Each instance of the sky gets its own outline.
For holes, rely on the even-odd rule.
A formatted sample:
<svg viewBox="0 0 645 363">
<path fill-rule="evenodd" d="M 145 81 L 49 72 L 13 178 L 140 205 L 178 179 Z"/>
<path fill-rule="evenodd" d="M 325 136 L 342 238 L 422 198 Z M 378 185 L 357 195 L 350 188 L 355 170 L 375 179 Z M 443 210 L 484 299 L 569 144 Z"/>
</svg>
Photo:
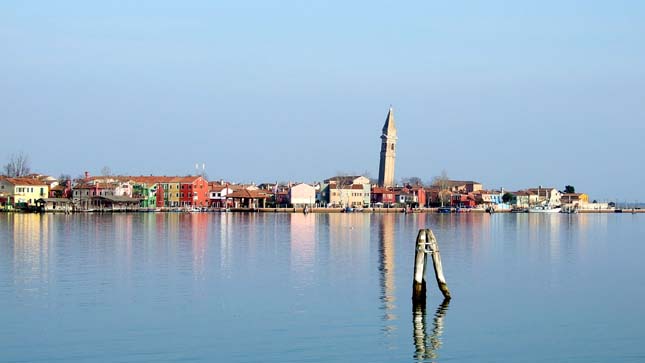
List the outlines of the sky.
<svg viewBox="0 0 645 363">
<path fill-rule="evenodd" d="M 23 151 L 30 156 L 32 170 L 47 174 L 98 174 L 105 165 L 118 174 L 186 175 L 194 172 L 195 163 L 205 164 L 208 177 L 241 182 L 316 181 L 341 173 L 378 175 L 381 127 L 392 104 L 399 135 L 395 174 L 397 179 L 415 176 L 428 181 L 445 170 L 452 179 L 480 181 L 487 188 L 519 189 L 541 185 L 562 189 L 568 184 L 598 200 L 644 201 L 645 157 L 642 151 L 645 120 L 645 1 L 594 1 L 370 1 L 64 1 L 9 1 L 0 2 L 0 160 L 4 164 L 11 153 Z"/>
</svg>

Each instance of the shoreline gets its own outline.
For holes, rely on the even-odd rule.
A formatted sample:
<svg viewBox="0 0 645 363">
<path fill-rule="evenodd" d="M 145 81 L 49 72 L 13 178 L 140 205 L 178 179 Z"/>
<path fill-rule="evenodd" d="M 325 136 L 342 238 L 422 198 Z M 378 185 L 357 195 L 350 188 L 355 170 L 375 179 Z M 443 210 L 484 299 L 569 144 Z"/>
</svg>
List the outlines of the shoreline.
<svg viewBox="0 0 645 363">
<path fill-rule="evenodd" d="M 162 208 L 161 210 L 143 209 L 86 210 L 69 211 L 59 210 L 35 211 L 7 210 L 0 210 L 0 213 L 43 214 L 82 214 L 105 213 L 195 213 L 301 213 L 305 214 L 312 213 L 326 213 L 333 214 L 337 213 L 356 214 L 366 213 L 387 214 L 420 214 L 425 213 L 448 214 L 489 214 L 485 209 L 461 209 L 457 212 L 454 208 L 450 213 L 440 212 L 438 208 L 418 208 L 406 210 L 402 208 L 366 208 L 353 210 L 349 212 L 342 208 L 311 208 L 306 212 L 301 208 L 244 208 L 214 209 L 200 211 L 184 210 L 178 210 L 170 208 Z M 600 210 L 579 210 L 578 214 L 636 214 L 645 213 L 645 209 L 633 209 L 607 210 L 604 209 Z M 539 213 L 513 212 L 509 210 L 500 210 L 491 214 L 568 214 L 566 213 Z"/>
</svg>

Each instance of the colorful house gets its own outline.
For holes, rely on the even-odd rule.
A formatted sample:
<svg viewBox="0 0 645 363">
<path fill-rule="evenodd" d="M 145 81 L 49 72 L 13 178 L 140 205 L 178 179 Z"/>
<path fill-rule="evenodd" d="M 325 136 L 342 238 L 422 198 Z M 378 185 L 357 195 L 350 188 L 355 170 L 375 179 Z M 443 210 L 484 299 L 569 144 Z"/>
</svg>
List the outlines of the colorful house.
<svg viewBox="0 0 645 363">
<path fill-rule="evenodd" d="M 445 180 L 436 182 L 433 186 L 442 189 L 446 189 L 454 193 L 471 193 L 483 189 L 483 185 L 481 183 L 474 181 Z"/>
<path fill-rule="evenodd" d="M 587 203 L 589 202 L 589 198 L 587 194 L 583 193 L 564 193 L 563 195 L 562 193 L 560 200 L 561 200 L 561 204 L 576 204 Z"/>
<path fill-rule="evenodd" d="M 160 189 L 163 190 L 163 207 L 180 207 L 180 183 L 175 181 L 174 182 L 175 177 L 167 177 L 158 177 Z"/>
<path fill-rule="evenodd" d="M 383 188 L 374 186 L 371 191 L 371 201 L 372 205 L 379 206 L 384 206 L 388 207 L 393 206 L 396 202 L 396 192 L 391 188 Z"/>
<path fill-rule="evenodd" d="M 35 206 L 38 199 L 49 197 L 49 185 L 47 182 L 34 178 L 14 178 L 0 177 L 0 193 L 5 194 L 6 202 L 5 202 L 8 207 L 22 207 Z"/>
<path fill-rule="evenodd" d="M 326 186 L 320 190 L 327 197 L 326 201 L 328 205 L 338 207 L 369 207 L 371 200 L 371 186 L 368 178 L 361 176 L 337 176 L 324 180 Z"/>
<path fill-rule="evenodd" d="M 305 183 L 301 183 L 291 187 L 288 192 L 289 203 L 292 207 L 301 208 L 306 206 L 313 207 L 316 201 L 316 191 L 314 186 Z"/>
<path fill-rule="evenodd" d="M 480 190 L 473 193 L 474 198 L 478 205 L 482 205 L 485 207 L 495 207 L 503 204 L 502 198 L 503 194 L 501 191 L 489 190 Z"/>
<path fill-rule="evenodd" d="M 72 198 L 72 185 L 71 180 L 69 180 L 62 182 L 65 184 L 59 184 L 55 186 L 50 188 L 49 197 L 52 198 Z"/>
<path fill-rule="evenodd" d="M 451 196 L 451 206 L 453 207 L 464 208 L 472 208 L 476 206 L 476 202 L 475 199 L 472 194 L 453 193 Z"/>
<path fill-rule="evenodd" d="M 232 206 L 232 201 L 226 196 L 234 191 L 227 185 L 222 185 L 218 183 L 209 183 L 209 206 L 216 208 L 224 208 Z"/>
<path fill-rule="evenodd" d="M 178 177 L 173 179 L 172 182 L 179 184 L 179 193 L 180 197 L 179 202 L 181 207 L 209 207 L 210 198 L 208 182 L 202 176 L 187 176 L 185 177 Z"/>
<path fill-rule="evenodd" d="M 561 197 L 562 193 L 555 188 L 549 187 L 543 187 L 539 186 L 538 188 L 530 188 L 526 190 L 528 192 L 532 194 L 537 195 L 537 204 L 545 204 L 553 206 L 559 206 L 561 203 Z"/>
<path fill-rule="evenodd" d="M 157 206 L 157 192 L 159 188 L 159 177 L 151 176 L 133 176 L 129 177 L 126 177 L 132 186 L 132 196 L 139 199 L 141 208 L 153 208 Z"/>
</svg>

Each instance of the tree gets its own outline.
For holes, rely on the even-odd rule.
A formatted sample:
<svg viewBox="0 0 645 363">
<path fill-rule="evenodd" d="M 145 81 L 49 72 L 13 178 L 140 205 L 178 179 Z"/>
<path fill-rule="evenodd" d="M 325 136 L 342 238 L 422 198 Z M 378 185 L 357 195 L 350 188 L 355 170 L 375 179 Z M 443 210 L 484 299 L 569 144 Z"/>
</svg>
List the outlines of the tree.
<svg viewBox="0 0 645 363">
<path fill-rule="evenodd" d="M 564 193 L 568 193 L 567 194 L 571 193 L 575 193 L 575 187 L 571 185 L 566 185 L 564 191 Z"/>
<path fill-rule="evenodd" d="M 58 178 L 58 182 L 61 184 L 63 184 L 68 181 L 71 181 L 72 179 L 70 174 L 61 173 Z"/>
<path fill-rule="evenodd" d="M 442 208 L 444 206 L 444 202 L 449 201 L 450 194 L 449 187 L 449 178 L 447 173 L 444 168 L 439 176 L 435 176 L 432 181 L 432 185 L 439 188 L 439 196 Z"/>
<path fill-rule="evenodd" d="M 423 182 L 421 178 L 416 176 L 414 176 L 410 177 L 402 178 L 401 181 L 404 186 L 408 185 L 413 186 L 418 185 L 423 186 Z"/>
<path fill-rule="evenodd" d="M 369 179 L 371 185 L 375 185 L 378 184 L 378 179 L 374 178 L 368 170 L 365 170 L 364 172 L 359 175 L 366 177 L 368 179 Z"/>
<path fill-rule="evenodd" d="M 336 191 L 338 194 L 341 207 L 349 207 L 350 197 L 350 188 L 352 184 L 353 179 L 351 174 L 346 172 L 337 172 L 335 177 Z M 329 194 L 330 192 L 330 201 L 332 192 L 330 187 Z"/>
<path fill-rule="evenodd" d="M 9 177 L 21 177 L 26 175 L 30 173 L 30 165 L 29 156 L 23 152 L 19 152 L 19 153 L 11 155 L 7 164 L 4 165 L 4 174 Z"/>
<path fill-rule="evenodd" d="M 512 193 L 507 192 L 502 195 L 502 201 L 507 204 L 511 202 L 512 201 L 514 197 Z"/>
<path fill-rule="evenodd" d="M 104 176 L 111 176 L 112 172 L 110 167 L 106 166 L 104 166 L 101 170 L 101 175 Z"/>
</svg>

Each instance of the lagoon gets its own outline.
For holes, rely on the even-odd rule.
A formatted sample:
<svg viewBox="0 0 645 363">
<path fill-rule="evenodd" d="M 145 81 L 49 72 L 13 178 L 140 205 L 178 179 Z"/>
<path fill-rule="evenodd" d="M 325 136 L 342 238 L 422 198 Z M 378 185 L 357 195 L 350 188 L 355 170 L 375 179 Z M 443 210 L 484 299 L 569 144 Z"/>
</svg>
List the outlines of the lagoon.
<svg viewBox="0 0 645 363">
<path fill-rule="evenodd" d="M 415 362 L 419 361 L 454 362 L 645 362 L 645 268 L 641 260 L 645 254 L 645 215 L 619 214 L 409 214 L 151 213 L 52 215 L 0 213 L 0 362 Z M 415 238 L 419 228 L 431 228 L 437 236 L 452 300 L 445 305 L 429 270 L 426 310 L 413 309 L 410 297 Z"/>
</svg>

